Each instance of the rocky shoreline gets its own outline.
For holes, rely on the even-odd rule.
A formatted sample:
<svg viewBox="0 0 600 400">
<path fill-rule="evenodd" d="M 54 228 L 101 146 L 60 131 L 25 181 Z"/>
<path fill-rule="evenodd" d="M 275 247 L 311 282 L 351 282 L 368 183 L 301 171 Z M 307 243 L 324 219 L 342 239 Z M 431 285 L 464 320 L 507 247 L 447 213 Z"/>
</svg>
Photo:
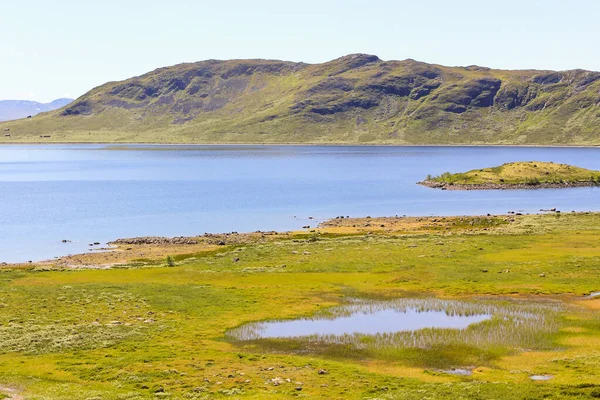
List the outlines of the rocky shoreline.
<svg viewBox="0 0 600 400">
<path fill-rule="evenodd" d="M 493 183 L 477 184 L 451 184 L 425 180 L 420 182 L 417 182 L 417 184 L 436 189 L 447 190 L 512 190 L 556 188 L 594 187 L 600 186 L 598 182 L 592 181 L 553 183 L 545 182 L 547 183 L 529 184 L 497 184 Z"/>
</svg>

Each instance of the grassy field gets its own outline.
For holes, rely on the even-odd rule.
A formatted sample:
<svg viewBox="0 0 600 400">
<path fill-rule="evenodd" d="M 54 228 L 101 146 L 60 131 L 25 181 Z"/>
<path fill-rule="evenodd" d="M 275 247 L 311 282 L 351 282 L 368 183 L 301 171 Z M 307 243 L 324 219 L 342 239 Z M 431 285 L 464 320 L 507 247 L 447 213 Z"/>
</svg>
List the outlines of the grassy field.
<svg viewBox="0 0 600 400">
<path fill-rule="evenodd" d="M 492 217 L 335 219 L 314 230 L 281 235 L 251 235 L 220 245 L 181 247 L 157 247 L 141 260 L 139 246 L 121 253 L 119 264 L 109 269 L 98 268 L 106 256 L 98 254 L 96 260 L 81 259 L 87 270 L 62 262 L 25 266 L 8 266 L 0 271 L 0 392 L 17 399 L 185 399 L 240 398 L 281 399 L 291 397 L 335 399 L 361 398 L 372 399 L 525 399 L 600 398 L 600 298 L 587 298 L 590 293 L 600 290 L 600 214 L 573 214 Z M 457 301 L 518 307 L 544 315 L 552 323 L 526 340 L 501 338 L 494 344 L 456 338 L 452 334 L 423 341 L 424 346 L 371 346 L 367 339 L 360 347 L 353 342 L 334 343 L 279 339 L 239 341 L 229 338 L 228 331 L 249 322 L 310 316 L 354 299 L 374 302 L 414 298 L 439 298 L 451 303 Z M 457 376 L 443 372 L 455 368 L 473 369 L 472 376 Z M 549 381 L 531 381 L 530 375 L 552 375 Z M 166 255 L 172 255 L 174 266 L 167 266 Z"/>
<path fill-rule="evenodd" d="M 439 176 L 433 177 L 427 177 L 426 182 L 434 184 L 436 183 L 448 185 L 503 185 L 507 186 L 516 185 L 524 185 L 535 186 L 543 184 L 588 184 L 593 185 L 600 184 L 600 171 L 596 171 L 569 165 L 549 162 L 530 161 L 528 162 L 510 162 L 497 167 L 471 170 L 467 172 L 451 174 L 447 172 Z"/>
</svg>

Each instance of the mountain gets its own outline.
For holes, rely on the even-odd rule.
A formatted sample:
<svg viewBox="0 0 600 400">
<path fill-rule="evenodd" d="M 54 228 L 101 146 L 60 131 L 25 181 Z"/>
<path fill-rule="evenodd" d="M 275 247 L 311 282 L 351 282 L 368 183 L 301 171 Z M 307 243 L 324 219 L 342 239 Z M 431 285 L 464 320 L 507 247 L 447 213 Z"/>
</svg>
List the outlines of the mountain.
<svg viewBox="0 0 600 400">
<path fill-rule="evenodd" d="M 0 121 L 5 121 L 19 119 L 37 115 L 38 113 L 56 110 L 67 105 L 73 101 L 73 99 L 61 98 L 48 103 L 41 103 L 33 101 L 21 100 L 4 100 L 0 101 Z"/>
<path fill-rule="evenodd" d="M 552 144 L 587 145 L 600 144 L 600 73 L 581 70 L 559 71 L 519 70 L 496 70 L 479 66 L 453 67 L 429 64 L 412 60 L 384 61 L 373 55 L 352 54 L 319 65 L 269 60 L 211 60 L 162 68 L 124 81 L 107 83 L 90 91 L 65 107 L 30 119 L 0 124 L 0 128 L 10 129 L 13 141 L 38 141 L 43 133 L 43 141 L 194 143 L 336 143 L 395 144 Z"/>
</svg>

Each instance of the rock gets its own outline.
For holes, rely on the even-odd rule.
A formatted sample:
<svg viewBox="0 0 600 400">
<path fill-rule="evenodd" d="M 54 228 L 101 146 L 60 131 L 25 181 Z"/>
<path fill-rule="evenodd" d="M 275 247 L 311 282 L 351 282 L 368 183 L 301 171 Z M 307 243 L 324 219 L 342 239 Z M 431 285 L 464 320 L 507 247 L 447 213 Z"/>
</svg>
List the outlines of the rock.
<svg viewBox="0 0 600 400">
<path fill-rule="evenodd" d="M 541 277 L 545 277 L 546 276 L 545 273 L 542 273 L 538 275 Z"/>
<path fill-rule="evenodd" d="M 328 374 L 328 371 L 324 369 L 320 369 L 318 372 L 319 375 L 323 375 Z"/>
<path fill-rule="evenodd" d="M 150 244 L 155 245 L 165 245 L 170 244 L 185 245 L 189 245 L 198 244 L 198 240 L 196 238 L 186 237 L 174 237 L 172 238 L 162 237 L 146 236 L 148 237 L 124 238 L 118 239 L 110 243 L 112 244 L 123 245 L 146 245 Z"/>
<path fill-rule="evenodd" d="M 300 386 L 296 386 L 298 387 L 295 387 L 296 392 L 297 391 L 301 391 L 303 388 Z"/>
<path fill-rule="evenodd" d="M 278 377 L 276 377 L 270 380 L 270 381 L 273 386 L 278 386 L 282 384 L 284 382 L 282 378 Z"/>
<path fill-rule="evenodd" d="M 236 263 L 240 261 L 240 258 L 239 257 L 235 257 L 231 260 L 235 263 Z"/>
</svg>

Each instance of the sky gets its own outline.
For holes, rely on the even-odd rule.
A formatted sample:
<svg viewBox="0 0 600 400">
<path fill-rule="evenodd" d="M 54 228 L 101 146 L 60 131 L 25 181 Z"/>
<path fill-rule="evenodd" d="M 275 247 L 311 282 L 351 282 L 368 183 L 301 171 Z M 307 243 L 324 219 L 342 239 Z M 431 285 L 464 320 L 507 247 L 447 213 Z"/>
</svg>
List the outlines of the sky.
<svg viewBox="0 0 600 400">
<path fill-rule="evenodd" d="M 548 69 L 559 70 L 579 68 L 600 71 L 600 0 L 505 0 L 492 2 L 480 0 L 367 0 L 306 0 L 293 2 L 280 0 L 51 0 L 30 0 L 23 2 L 0 0 L 0 99 L 20 99 L 46 102 L 61 97 L 77 97 L 103 83 L 125 79 L 165 66 L 208 59 L 262 58 L 320 63 L 351 53 L 374 54 L 385 60 L 401 60 L 410 58 L 425 62 L 456 66 L 476 65 L 505 69 Z"/>
</svg>

